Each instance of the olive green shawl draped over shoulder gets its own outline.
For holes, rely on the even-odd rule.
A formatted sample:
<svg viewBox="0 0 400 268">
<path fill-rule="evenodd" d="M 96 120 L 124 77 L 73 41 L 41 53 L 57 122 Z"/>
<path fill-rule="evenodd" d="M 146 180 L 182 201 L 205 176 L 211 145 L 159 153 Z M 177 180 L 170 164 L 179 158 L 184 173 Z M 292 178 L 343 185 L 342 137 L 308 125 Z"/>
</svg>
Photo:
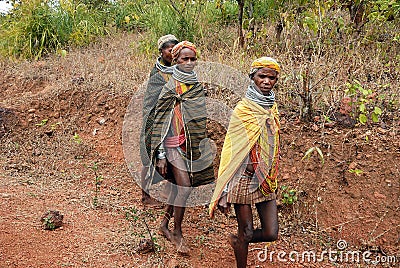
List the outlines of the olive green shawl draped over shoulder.
<svg viewBox="0 0 400 268">
<path fill-rule="evenodd" d="M 213 155 L 211 148 L 206 136 L 206 121 L 207 117 L 205 97 L 205 92 L 201 83 L 197 82 L 187 91 L 179 95 L 176 91 L 176 86 L 177 80 L 170 78 L 160 93 L 156 108 L 151 141 L 152 162 L 154 167 L 159 146 L 164 140 L 171 125 L 173 114 L 173 109 L 176 105 L 180 105 L 181 112 L 183 119 L 186 142 L 186 151 L 185 160 L 187 168 L 191 181 L 191 185 L 194 187 L 214 182 Z M 159 176 L 153 176 L 153 183 L 157 182 Z"/>
<path fill-rule="evenodd" d="M 144 94 L 143 106 L 142 117 L 142 126 L 140 138 L 140 152 L 142 164 L 146 166 L 150 164 L 151 140 L 152 127 L 154 122 L 155 107 L 157 103 L 160 94 L 163 87 L 167 82 L 163 74 L 155 67 L 151 71 L 146 90 Z"/>
</svg>

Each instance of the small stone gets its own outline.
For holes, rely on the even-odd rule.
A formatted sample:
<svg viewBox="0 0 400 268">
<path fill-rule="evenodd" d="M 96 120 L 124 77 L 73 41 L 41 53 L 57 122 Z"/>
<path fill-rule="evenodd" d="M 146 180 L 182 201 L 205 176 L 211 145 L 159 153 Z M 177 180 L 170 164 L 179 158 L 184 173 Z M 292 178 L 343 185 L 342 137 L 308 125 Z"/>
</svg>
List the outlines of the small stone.
<svg viewBox="0 0 400 268">
<path fill-rule="evenodd" d="M 96 60 L 100 63 L 101 63 L 105 62 L 105 58 L 102 56 L 100 57 Z"/>
<path fill-rule="evenodd" d="M 336 124 L 336 122 L 328 122 L 330 123 L 325 123 L 324 126 L 328 128 L 333 128 Z"/>
<path fill-rule="evenodd" d="M 155 247 L 153 241 L 150 239 L 141 239 L 138 246 L 137 245 L 136 251 L 139 253 L 143 254 L 151 252 L 153 252 Z"/>
<path fill-rule="evenodd" d="M 374 197 L 378 199 L 386 199 L 386 196 L 377 192 L 374 192 Z"/>
<path fill-rule="evenodd" d="M 178 268 L 179 266 L 179 261 L 175 259 L 171 258 L 169 258 L 166 264 L 166 267 L 169 268 Z"/>
<path fill-rule="evenodd" d="M 104 125 L 107 120 L 108 119 L 101 117 L 103 118 L 99 118 L 97 121 L 100 125 Z"/>
<path fill-rule="evenodd" d="M 115 190 L 111 190 L 110 193 L 110 194 L 115 196 L 119 196 L 121 194 L 119 192 Z"/>
<path fill-rule="evenodd" d="M 357 163 L 356 162 L 352 162 L 350 163 L 348 168 L 352 170 L 353 170 L 357 167 Z"/>
<path fill-rule="evenodd" d="M 32 108 L 33 109 L 29 109 L 28 112 L 28 113 L 32 113 L 36 112 L 36 109 Z"/>
<path fill-rule="evenodd" d="M 382 127 L 378 127 L 377 129 L 378 133 L 383 134 L 387 133 L 387 130 L 383 129 Z"/>
<path fill-rule="evenodd" d="M 60 113 L 58 112 L 54 112 L 54 114 L 53 112 L 51 116 L 54 118 L 59 118 L 60 117 Z"/>
</svg>

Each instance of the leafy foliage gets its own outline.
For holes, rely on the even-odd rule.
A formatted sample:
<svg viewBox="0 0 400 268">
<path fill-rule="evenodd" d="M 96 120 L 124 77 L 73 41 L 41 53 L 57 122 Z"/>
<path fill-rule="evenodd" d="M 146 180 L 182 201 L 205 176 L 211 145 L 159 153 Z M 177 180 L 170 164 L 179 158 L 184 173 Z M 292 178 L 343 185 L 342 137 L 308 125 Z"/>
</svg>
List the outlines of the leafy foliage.
<svg viewBox="0 0 400 268">
<path fill-rule="evenodd" d="M 357 106 L 357 110 L 354 114 L 355 117 L 358 117 L 358 121 L 362 124 L 366 124 L 369 116 L 375 124 L 379 121 L 379 117 L 383 113 L 381 108 L 373 105 L 375 97 L 371 89 L 364 89 L 359 81 L 355 79 L 354 84 L 347 83 L 347 87 L 346 93 L 356 101 L 352 104 Z"/>
<path fill-rule="evenodd" d="M 12 0 L 13 8 L 9 14 L 1 17 L 0 48 L 3 55 L 8 56 L 28 58 L 39 58 L 44 55 L 72 45 L 84 46 L 93 41 L 97 37 L 108 33 L 115 29 L 131 31 L 147 32 L 141 47 L 148 53 L 153 49 L 157 39 L 161 35 L 171 33 L 177 36 L 181 40 L 200 41 L 205 35 L 205 31 L 217 31 L 220 25 L 230 25 L 236 23 L 238 8 L 237 1 L 219 0 L 215 1 L 199 0 L 140 0 L 136 1 L 128 0 L 111 1 L 103 0 L 34 0 L 21 3 Z M 266 24 L 276 24 L 276 35 L 280 37 L 283 30 L 298 27 L 303 30 L 298 32 L 300 36 L 310 40 L 312 49 L 318 49 L 318 43 L 331 42 L 335 34 L 345 34 L 351 26 L 344 18 L 344 14 L 337 12 L 348 7 L 352 16 L 356 16 L 355 11 L 359 12 L 364 24 L 368 23 L 381 25 L 389 21 L 396 21 L 400 16 L 400 5 L 398 1 L 390 0 L 360 1 L 333 0 L 323 1 L 297 0 L 298 1 L 246 0 L 242 27 L 250 48 L 263 49 L 262 43 L 268 35 Z"/>
<path fill-rule="evenodd" d="M 287 205 L 292 205 L 296 203 L 298 199 L 296 190 L 294 189 L 289 188 L 288 186 L 282 185 L 281 188 L 281 192 L 282 190 L 281 196 L 282 204 Z"/>
<path fill-rule="evenodd" d="M 1 21 L 0 44 L 0 50 L 3 55 L 8 56 L 37 59 L 49 53 L 55 52 L 61 48 L 72 45 L 85 45 L 93 41 L 96 36 L 106 34 L 108 30 L 105 24 L 107 9 L 91 9 L 83 3 L 66 1 L 54 2 L 39 0 L 33 0 L 21 3 L 14 3 L 12 11 L 3 17 Z"/>
</svg>

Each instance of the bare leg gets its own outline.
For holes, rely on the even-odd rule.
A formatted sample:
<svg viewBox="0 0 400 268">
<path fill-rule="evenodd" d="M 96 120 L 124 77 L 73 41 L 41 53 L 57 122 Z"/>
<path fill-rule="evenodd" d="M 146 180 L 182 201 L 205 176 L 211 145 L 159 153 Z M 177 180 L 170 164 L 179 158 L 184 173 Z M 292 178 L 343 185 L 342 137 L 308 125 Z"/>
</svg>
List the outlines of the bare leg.
<svg viewBox="0 0 400 268">
<path fill-rule="evenodd" d="M 261 223 L 261 229 L 257 229 L 253 231 L 253 236 L 250 243 L 265 242 L 271 242 L 277 240 L 278 234 L 278 220 L 277 207 L 276 200 L 272 200 L 264 202 L 258 203 L 257 202 L 256 206 L 259 216 Z"/>
<path fill-rule="evenodd" d="M 160 228 L 161 234 L 165 236 L 170 242 L 171 239 L 171 233 L 168 228 L 168 226 L 174 210 L 174 207 L 171 205 L 167 205 L 166 208 L 163 218 L 162 223 L 161 221 Z"/>
<path fill-rule="evenodd" d="M 237 266 L 239 268 L 245 268 L 247 264 L 248 248 L 249 243 L 266 242 L 276 241 L 278 234 L 278 221 L 276 200 L 272 200 L 255 204 L 258 211 L 261 223 L 261 229 L 253 230 L 253 219 L 252 210 L 250 205 L 234 204 L 236 214 L 238 223 L 238 236 L 230 234 L 229 241 L 234 250 Z"/>
<path fill-rule="evenodd" d="M 148 171 L 148 167 L 144 166 L 143 166 L 141 170 L 141 180 L 142 198 L 142 203 L 146 204 L 151 199 L 150 195 L 146 192 L 146 180 L 145 182 L 146 175 Z"/>
<path fill-rule="evenodd" d="M 146 175 L 148 171 L 149 168 L 145 166 L 143 166 L 141 172 L 141 182 L 142 196 L 141 200 L 144 205 L 155 206 L 159 206 L 162 204 L 152 198 L 151 197 L 147 192 L 146 185 Z"/>
<path fill-rule="evenodd" d="M 169 198 L 168 196 L 167 204 L 168 204 L 165 209 L 165 213 L 162 221 L 160 226 L 160 230 L 163 236 L 164 235 L 170 242 L 171 240 L 171 233 L 169 230 L 168 226 L 171 218 L 172 218 L 174 210 L 174 206 L 171 204 L 173 204 L 176 197 L 176 187 L 172 186 L 168 187 L 171 189 L 169 193 Z"/>
<path fill-rule="evenodd" d="M 177 186 L 177 193 L 174 204 L 174 229 L 171 234 L 172 234 L 171 240 L 175 243 L 178 252 L 184 254 L 188 254 L 189 250 L 188 246 L 187 246 L 182 234 L 182 223 L 185 211 L 186 202 L 189 196 L 191 191 L 190 187 L 191 185 L 189 176 L 186 170 L 183 170 L 173 165 L 172 170 Z"/>
<path fill-rule="evenodd" d="M 247 266 L 248 246 L 252 238 L 253 234 L 253 218 L 251 206 L 246 204 L 234 204 L 234 207 L 237 219 L 238 225 L 238 232 L 237 236 L 230 234 L 229 241 L 234 251 L 237 267 L 238 268 L 244 268 Z"/>
</svg>

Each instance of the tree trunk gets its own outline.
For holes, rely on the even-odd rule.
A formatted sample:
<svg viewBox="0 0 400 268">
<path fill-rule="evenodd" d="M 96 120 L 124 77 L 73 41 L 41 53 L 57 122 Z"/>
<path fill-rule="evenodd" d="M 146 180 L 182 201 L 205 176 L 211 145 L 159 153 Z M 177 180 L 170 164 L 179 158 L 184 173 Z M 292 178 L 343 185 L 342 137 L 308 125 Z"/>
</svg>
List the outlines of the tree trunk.
<svg viewBox="0 0 400 268">
<path fill-rule="evenodd" d="M 364 1 L 360 1 L 360 3 L 351 5 L 349 9 L 351 18 L 357 30 L 360 30 L 363 25 L 364 25 L 365 21 L 365 5 Z"/>
<path fill-rule="evenodd" d="M 343 0 L 341 1 L 342 7 L 343 7 L 348 9 L 352 23 L 353 23 L 356 29 L 356 30 L 360 30 L 367 20 L 366 16 L 365 15 L 365 6 L 366 4 L 364 0 L 359 1 L 355 1 Z"/>
<path fill-rule="evenodd" d="M 313 113 L 312 100 L 312 95 L 310 83 L 310 79 L 309 68 L 307 67 L 303 77 L 303 86 L 302 90 L 304 90 L 299 94 L 301 98 L 302 102 L 302 106 L 300 112 L 300 117 L 301 121 L 306 122 L 311 122 Z"/>
<path fill-rule="evenodd" d="M 238 27 L 239 43 L 240 47 L 244 48 L 244 39 L 242 26 L 243 22 L 243 18 L 244 6 L 245 0 L 237 0 L 239 9 L 238 12 Z"/>
<path fill-rule="evenodd" d="M 276 41 L 279 43 L 281 40 L 281 35 L 284 28 L 284 25 L 282 21 L 280 20 L 277 24 L 275 28 L 276 33 L 275 38 L 276 36 Z"/>
</svg>

